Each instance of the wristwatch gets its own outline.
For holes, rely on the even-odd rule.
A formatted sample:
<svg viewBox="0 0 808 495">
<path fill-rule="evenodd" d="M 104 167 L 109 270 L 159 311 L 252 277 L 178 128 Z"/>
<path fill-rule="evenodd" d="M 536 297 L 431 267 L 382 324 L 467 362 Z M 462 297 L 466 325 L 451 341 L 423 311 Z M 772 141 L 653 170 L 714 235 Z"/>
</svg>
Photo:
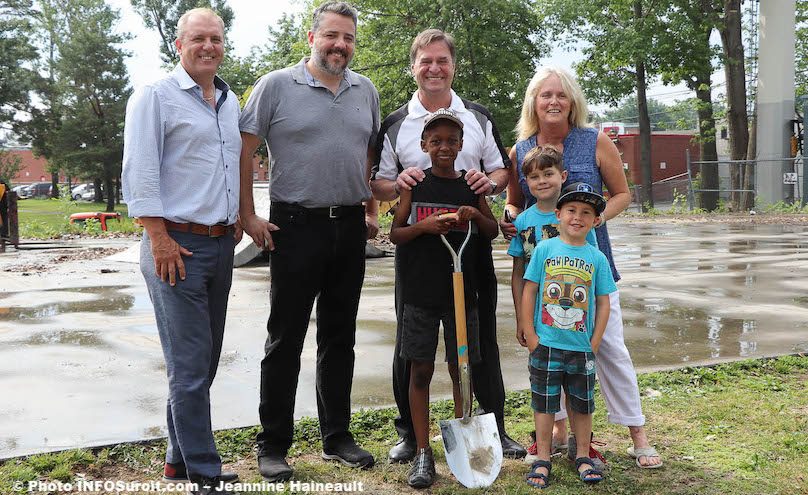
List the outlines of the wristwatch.
<svg viewBox="0 0 808 495">
<path fill-rule="evenodd" d="M 493 195 L 496 190 L 498 186 L 497 182 L 494 181 L 489 179 L 489 184 L 491 187 L 491 191 L 489 194 L 489 195 Z"/>
</svg>

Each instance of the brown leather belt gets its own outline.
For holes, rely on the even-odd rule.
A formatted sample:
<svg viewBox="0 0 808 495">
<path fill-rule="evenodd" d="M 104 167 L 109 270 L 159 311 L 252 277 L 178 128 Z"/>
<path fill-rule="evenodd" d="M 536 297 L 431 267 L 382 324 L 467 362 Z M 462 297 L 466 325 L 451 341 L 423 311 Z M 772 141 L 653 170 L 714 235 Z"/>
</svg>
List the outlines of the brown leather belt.
<svg viewBox="0 0 808 495">
<path fill-rule="evenodd" d="M 234 225 L 224 225 L 218 224 L 209 226 L 195 223 L 180 223 L 164 220 L 165 225 L 167 230 L 179 232 L 189 232 L 194 234 L 212 237 L 220 237 L 229 234 L 234 234 L 235 230 Z"/>
</svg>

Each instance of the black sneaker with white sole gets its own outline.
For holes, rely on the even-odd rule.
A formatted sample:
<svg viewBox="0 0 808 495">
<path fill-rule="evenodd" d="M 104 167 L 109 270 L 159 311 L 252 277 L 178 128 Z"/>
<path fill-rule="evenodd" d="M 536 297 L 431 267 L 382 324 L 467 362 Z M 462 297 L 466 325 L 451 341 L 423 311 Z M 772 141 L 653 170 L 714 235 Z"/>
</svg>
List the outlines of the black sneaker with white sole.
<svg viewBox="0 0 808 495">
<path fill-rule="evenodd" d="M 372 454 L 358 446 L 353 440 L 347 440 L 332 446 L 324 446 L 322 454 L 322 458 L 328 460 L 333 460 L 338 461 L 349 467 L 366 469 L 370 468 L 374 465 L 375 460 Z"/>
</svg>

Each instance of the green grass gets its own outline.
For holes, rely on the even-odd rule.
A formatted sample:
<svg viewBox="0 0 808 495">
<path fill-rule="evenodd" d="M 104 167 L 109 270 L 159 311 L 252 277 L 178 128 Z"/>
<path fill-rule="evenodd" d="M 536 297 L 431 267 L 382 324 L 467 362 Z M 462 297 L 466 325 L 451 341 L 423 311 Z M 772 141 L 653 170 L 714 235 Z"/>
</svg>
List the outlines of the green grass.
<svg viewBox="0 0 808 495">
<path fill-rule="evenodd" d="M 555 458 L 549 494 L 607 493 L 612 494 L 690 494 L 697 495 L 750 494 L 784 495 L 808 493 L 808 476 L 803 472 L 808 458 L 808 356 L 787 356 L 774 359 L 749 360 L 703 368 L 691 368 L 640 375 L 639 379 L 650 438 L 663 456 L 665 467 L 655 470 L 639 470 L 624 452 L 629 443 L 626 428 L 606 423 L 603 403 L 599 396 L 594 420 L 595 438 L 607 442 L 601 450 L 609 463 L 605 482 L 590 488 L 579 482 L 570 461 Z M 407 465 L 389 465 L 384 460 L 396 437 L 393 421 L 396 411 L 390 408 L 355 412 L 350 427 L 357 439 L 380 460 L 370 471 L 356 471 L 318 459 L 321 446 L 317 419 L 305 418 L 296 423 L 294 441 L 289 453 L 296 480 L 323 482 L 362 481 L 365 493 L 419 493 L 406 486 Z M 14 483 L 33 480 L 68 481 L 79 472 L 89 479 L 146 481 L 159 479 L 164 456 L 165 441 L 123 444 L 111 448 L 72 451 L 7 460 L 0 465 L 0 494 L 14 493 Z M 441 444 L 433 442 L 440 475 L 437 483 L 425 493 L 442 494 L 486 493 L 497 494 L 538 494 L 523 481 L 528 467 L 519 461 L 506 460 L 499 477 L 492 487 L 482 490 L 465 490 L 448 474 Z M 260 482 L 255 459 L 255 437 L 257 426 L 216 432 L 217 445 L 225 463 L 239 472 L 242 482 Z M 509 392 L 506 401 L 506 426 L 510 434 L 525 443 L 533 427 L 528 391 Z M 451 402 L 441 400 L 430 405 L 433 422 L 451 416 Z"/>
<path fill-rule="evenodd" d="M 97 221 L 91 221 L 81 223 L 69 224 L 69 216 L 74 213 L 83 212 L 104 212 L 106 207 L 105 203 L 76 202 L 66 198 L 58 199 L 29 199 L 18 201 L 19 234 L 21 238 L 29 238 L 42 239 L 57 238 L 65 234 L 98 236 L 105 235 Z M 109 220 L 107 224 L 109 233 L 137 233 L 139 228 L 128 215 L 127 205 L 120 204 L 114 209 L 122 215 L 121 220 Z"/>
</svg>

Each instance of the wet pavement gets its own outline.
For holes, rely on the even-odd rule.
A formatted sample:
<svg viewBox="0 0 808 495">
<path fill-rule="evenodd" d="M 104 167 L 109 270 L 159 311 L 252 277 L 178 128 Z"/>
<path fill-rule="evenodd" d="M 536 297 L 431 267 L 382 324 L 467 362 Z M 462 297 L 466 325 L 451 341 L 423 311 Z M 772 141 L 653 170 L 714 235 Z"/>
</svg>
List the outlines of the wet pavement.
<svg viewBox="0 0 808 495">
<path fill-rule="evenodd" d="M 0 458 L 36 452 L 164 436 L 166 388 L 165 370 L 149 298 L 136 265 L 105 260 L 75 261 L 58 264 L 43 272 L 2 272 L 0 288 L 0 387 L 5 393 L 0 405 Z M 619 270 L 626 342 L 639 369 L 650 369 L 808 350 L 808 226 L 621 223 L 609 224 Z M 223 428 L 257 424 L 259 372 L 268 310 L 268 268 L 264 262 L 235 270 L 222 359 L 212 392 L 214 427 Z M 358 322 L 353 407 L 373 407 L 392 404 L 390 369 L 395 332 L 392 258 L 369 260 Z M 526 351 L 516 343 L 510 289 L 510 260 L 502 243 L 495 253 L 499 292 L 498 326 L 504 378 L 507 389 L 527 388 Z M 296 416 L 316 416 L 314 381 L 315 346 L 313 321 L 304 350 L 296 410 Z M 437 366 L 432 395 L 449 397 L 451 386 L 444 366 Z M 8 254 L 0 256 L 0 270 L 20 260 Z"/>
</svg>

